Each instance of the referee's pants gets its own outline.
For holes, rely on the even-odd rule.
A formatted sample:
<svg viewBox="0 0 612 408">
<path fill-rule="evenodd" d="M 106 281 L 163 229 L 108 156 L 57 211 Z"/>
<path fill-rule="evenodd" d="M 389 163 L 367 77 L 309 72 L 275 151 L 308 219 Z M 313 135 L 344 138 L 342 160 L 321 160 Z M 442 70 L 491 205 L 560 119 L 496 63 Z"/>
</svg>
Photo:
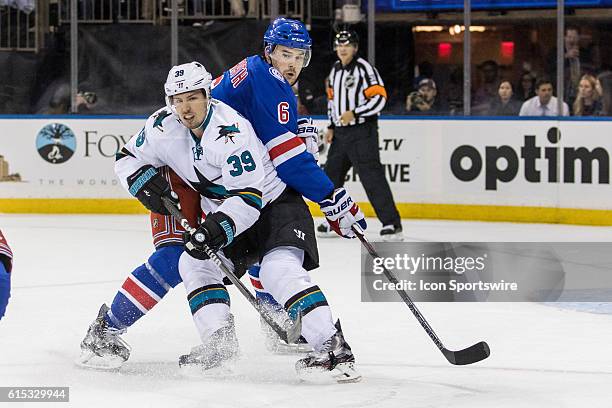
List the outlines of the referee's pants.
<svg viewBox="0 0 612 408">
<path fill-rule="evenodd" d="M 395 205 L 393 197 L 380 160 L 378 137 L 378 122 L 367 122 L 363 124 L 344 127 L 336 127 L 325 165 L 325 172 L 337 188 L 344 186 L 345 178 L 350 168 L 354 167 L 359 176 L 368 198 L 374 209 L 377 216 L 383 225 L 401 225 L 401 220 Z"/>
</svg>

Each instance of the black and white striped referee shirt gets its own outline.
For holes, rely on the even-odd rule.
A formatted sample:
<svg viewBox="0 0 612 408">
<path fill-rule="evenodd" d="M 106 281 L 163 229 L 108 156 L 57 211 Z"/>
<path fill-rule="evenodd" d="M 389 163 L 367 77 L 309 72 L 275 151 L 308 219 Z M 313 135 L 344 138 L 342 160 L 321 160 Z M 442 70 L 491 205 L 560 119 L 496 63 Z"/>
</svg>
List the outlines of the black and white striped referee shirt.
<svg viewBox="0 0 612 408">
<path fill-rule="evenodd" d="M 333 127 L 347 126 L 340 123 L 340 117 L 345 111 L 352 110 L 357 118 L 348 124 L 348 126 L 364 123 L 370 120 L 375 120 L 385 105 L 387 96 L 383 81 L 376 69 L 362 58 L 354 58 L 347 66 L 343 67 L 340 61 L 336 62 L 332 68 L 327 81 L 328 111 L 328 116 Z"/>
</svg>

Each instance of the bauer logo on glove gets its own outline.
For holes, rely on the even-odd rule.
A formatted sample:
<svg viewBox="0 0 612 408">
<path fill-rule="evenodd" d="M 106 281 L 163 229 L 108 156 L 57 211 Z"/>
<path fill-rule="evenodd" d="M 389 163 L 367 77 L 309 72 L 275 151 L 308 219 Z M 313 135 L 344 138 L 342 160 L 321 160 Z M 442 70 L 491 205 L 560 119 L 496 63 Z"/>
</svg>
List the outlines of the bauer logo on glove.
<svg viewBox="0 0 612 408">
<path fill-rule="evenodd" d="M 329 211 L 324 213 L 327 218 L 331 217 L 338 214 L 346 212 L 346 210 L 349 206 L 353 204 L 352 198 L 349 195 L 346 200 L 340 203 L 339 202 L 339 207 L 334 207 Z"/>
<path fill-rule="evenodd" d="M 352 198 L 348 194 L 344 188 L 338 188 L 333 193 L 331 197 L 319 203 L 320 207 L 332 229 L 341 236 L 347 238 L 356 238 L 355 234 L 352 230 L 353 225 L 357 225 L 364 231 L 367 227 L 364 215 Z"/>
</svg>

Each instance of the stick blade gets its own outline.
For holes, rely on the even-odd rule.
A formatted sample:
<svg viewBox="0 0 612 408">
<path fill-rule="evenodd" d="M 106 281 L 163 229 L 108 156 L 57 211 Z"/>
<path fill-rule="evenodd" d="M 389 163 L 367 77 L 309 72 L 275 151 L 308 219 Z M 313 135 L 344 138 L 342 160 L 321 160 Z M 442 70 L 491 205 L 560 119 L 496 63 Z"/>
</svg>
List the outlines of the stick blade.
<svg viewBox="0 0 612 408">
<path fill-rule="evenodd" d="M 297 344 L 301 335 L 302 327 L 302 313 L 298 313 L 297 319 L 285 328 L 281 327 L 270 314 L 268 310 L 260 305 L 262 303 L 254 303 L 255 307 L 266 322 L 280 338 L 282 340 L 287 344 Z"/>
<path fill-rule="evenodd" d="M 465 349 L 457 351 L 453 351 L 446 349 L 442 349 L 442 352 L 447 359 L 451 364 L 458 365 L 466 365 L 475 363 L 483 360 L 490 356 L 490 348 L 486 342 L 480 342 Z"/>
<path fill-rule="evenodd" d="M 298 341 L 301 335 L 302 329 L 302 315 L 301 310 L 298 314 L 296 319 L 293 323 L 287 330 L 287 337 L 286 342 L 289 344 L 297 344 Z"/>
</svg>

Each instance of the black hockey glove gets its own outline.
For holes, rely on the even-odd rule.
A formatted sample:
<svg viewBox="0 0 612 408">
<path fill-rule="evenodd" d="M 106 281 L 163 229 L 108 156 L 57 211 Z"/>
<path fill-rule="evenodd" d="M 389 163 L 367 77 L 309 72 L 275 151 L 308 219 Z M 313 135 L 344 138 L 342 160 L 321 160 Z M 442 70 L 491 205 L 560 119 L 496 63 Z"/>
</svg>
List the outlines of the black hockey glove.
<svg viewBox="0 0 612 408">
<path fill-rule="evenodd" d="M 206 245 L 214 252 L 216 252 L 230 244 L 234 238 L 236 228 L 232 218 L 221 212 L 215 212 L 208 215 L 203 223 L 192 233 L 187 232 L 183 235 L 183 239 L 186 245 L 185 249 L 189 254 L 195 258 L 204 260 L 209 258 L 203 250 L 203 246 Z M 192 245 L 187 245 L 189 243 Z"/>
<path fill-rule="evenodd" d="M 161 197 L 165 196 L 171 199 L 180 210 L 180 205 L 178 196 L 175 192 L 171 190 L 170 186 L 166 179 L 159 173 L 157 169 L 150 165 L 147 165 L 142 167 L 135 173 L 128 177 L 127 181 L 129 186 L 129 192 L 139 200 L 146 208 L 155 213 L 166 215 L 170 215 L 170 213 L 163 204 Z"/>
</svg>

